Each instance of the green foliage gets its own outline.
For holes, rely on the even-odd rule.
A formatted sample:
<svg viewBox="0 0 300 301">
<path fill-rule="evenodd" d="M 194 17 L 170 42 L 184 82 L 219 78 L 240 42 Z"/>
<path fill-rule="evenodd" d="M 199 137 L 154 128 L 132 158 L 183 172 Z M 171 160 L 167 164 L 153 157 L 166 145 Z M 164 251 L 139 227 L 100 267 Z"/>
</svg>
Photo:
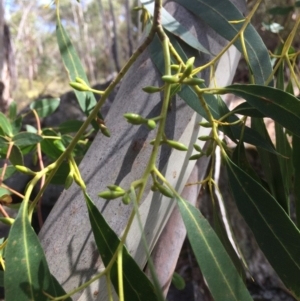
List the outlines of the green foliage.
<svg viewBox="0 0 300 301">
<path fill-rule="evenodd" d="M 180 151 L 187 152 L 191 161 L 204 156 L 216 161 L 216 149 L 219 148 L 229 177 L 229 183 L 238 209 L 250 228 L 260 248 L 286 287 L 296 298 L 300 298 L 299 280 L 300 276 L 300 192 L 298 183 L 300 179 L 300 163 L 298 154 L 300 150 L 300 103 L 293 90 L 292 83 L 300 87 L 298 70 L 296 65 L 299 54 L 292 46 L 300 21 L 299 16 L 287 39 L 277 49 L 277 53 L 271 61 L 267 48 L 250 22 L 261 1 L 257 2 L 246 18 L 230 0 L 194 1 L 175 0 L 229 41 L 222 53 L 212 55 L 211 59 L 198 67 L 193 53 L 201 52 L 207 55 L 211 54 L 185 27 L 160 6 L 161 1 L 142 1 L 142 19 L 148 38 L 133 55 L 106 91 L 96 91 L 91 88 L 80 59 L 59 16 L 65 9 L 57 7 L 57 42 L 65 68 L 81 109 L 88 119 L 84 122 L 76 120 L 66 121 L 54 128 L 40 128 L 40 119 L 53 114 L 61 102 L 58 98 L 42 99 L 31 104 L 28 113 L 35 116 L 37 126 L 22 128 L 24 115 L 18 116 L 15 102 L 10 105 L 8 116 L 0 112 L 0 156 L 7 159 L 6 163 L 0 170 L 0 200 L 10 204 L 12 191 L 2 183 L 17 173 L 24 173 L 30 177 L 17 217 L 13 219 L 9 217 L 0 218 L 0 222 L 12 224 L 8 239 L 0 241 L 0 263 L 5 271 L 0 274 L 0 284 L 5 285 L 6 301 L 23 300 L 71 300 L 71 296 L 102 277 L 106 277 L 107 293 L 110 301 L 113 297 L 111 283 L 121 300 L 161 300 L 155 272 L 151 267 L 153 280 L 149 280 L 126 248 L 125 243 L 135 216 L 139 217 L 138 207 L 150 182 L 153 191 L 176 201 L 197 261 L 214 300 L 253 300 L 245 284 L 245 271 L 243 257 L 233 246 L 223 223 L 219 216 L 221 210 L 215 204 L 213 189 L 218 188 L 212 176 L 214 165 L 209 168 L 208 175 L 203 182 L 209 188 L 213 209 L 213 221 L 212 226 L 199 210 L 183 199 L 162 174 L 156 164 L 161 145 L 175 152 Z M 148 119 L 135 112 L 127 113 L 123 116 L 133 126 L 146 126 L 155 132 L 155 138 L 147 145 L 152 149 L 142 177 L 133 182 L 125 189 L 110 182 L 105 191 L 99 192 L 99 197 L 109 201 L 122 202 L 130 207 L 133 200 L 134 206 L 126 227 L 120 237 L 114 232 L 89 196 L 77 165 L 88 149 L 90 136 L 99 129 L 106 136 L 110 136 L 99 110 L 108 96 L 149 43 L 149 55 L 161 74 L 161 87 L 149 86 L 143 88 L 145 93 L 162 93 L 162 102 L 160 115 Z M 36 235 L 31 226 L 31 218 L 34 210 L 39 210 L 38 202 L 48 183 L 64 185 L 67 190 L 74 183 L 81 188 L 85 198 L 89 219 L 99 254 L 105 266 L 103 270 L 71 292 L 65 293 L 61 285 L 51 274 L 42 248 Z M 167 138 L 166 121 L 171 99 L 175 94 L 179 95 L 189 107 L 205 119 L 199 126 L 212 129 L 209 135 L 200 135 L 199 140 L 207 143 L 205 149 L 196 144 L 192 147 L 196 152 L 181 142 Z M 235 45 L 243 54 L 249 70 L 250 84 L 237 84 L 220 87 L 214 82 L 206 83 L 198 74 L 208 68 L 213 76 L 218 62 L 224 53 L 231 45 Z M 246 159 L 244 141 L 257 147 L 262 162 L 265 179 L 261 179 Z M 231 111 L 221 96 L 230 93 L 241 97 L 246 101 Z M 286 15 L 299 6 L 299 1 L 292 6 L 271 8 L 268 12 L 272 15 Z M 264 117 L 270 117 L 275 123 L 275 146 L 265 126 Z M 39 166 L 33 170 L 24 165 L 24 157 L 28 153 L 38 160 Z M 220 130 L 236 144 L 235 150 L 230 151 L 218 134 Z M 33 200 L 32 191 L 39 182 L 46 183 Z M 290 195 L 294 191 L 296 211 L 290 210 Z M 174 273 L 174 281 L 180 288 L 184 288 L 184 281 Z M 284 72 L 287 67 L 291 75 L 285 85 Z M 154 19 L 161 12 L 162 28 Z M 152 267 L 148 246 L 146 246 L 147 259 Z M 48 156 L 48 164 L 44 168 L 43 155 Z M 95 132 L 85 132 L 92 123 Z M 93 92 L 101 95 L 100 101 L 96 101 Z M 251 126 L 246 125 L 247 118 L 251 118 Z M 291 217 L 296 214 L 296 223 Z"/>
</svg>

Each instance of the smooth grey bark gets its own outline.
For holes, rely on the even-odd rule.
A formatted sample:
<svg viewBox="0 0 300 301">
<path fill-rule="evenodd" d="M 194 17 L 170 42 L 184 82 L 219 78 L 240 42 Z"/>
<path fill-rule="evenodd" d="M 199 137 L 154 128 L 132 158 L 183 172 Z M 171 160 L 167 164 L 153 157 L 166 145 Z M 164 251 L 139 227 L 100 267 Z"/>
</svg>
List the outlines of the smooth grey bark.
<svg viewBox="0 0 300 301">
<path fill-rule="evenodd" d="M 132 208 L 117 201 L 106 202 L 98 198 L 97 194 L 102 191 L 110 184 L 117 184 L 128 190 L 131 182 L 141 177 L 151 153 L 152 147 L 148 144 L 155 136 L 155 132 L 151 132 L 144 126 L 132 126 L 125 121 L 123 114 L 129 112 L 135 112 L 147 118 L 159 115 L 161 107 L 161 95 L 143 93 L 142 88 L 149 85 L 156 86 L 161 86 L 160 75 L 153 64 L 146 50 L 138 59 L 126 75 L 119 90 L 113 105 L 106 118 L 107 125 L 111 132 L 111 139 L 98 134 L 85 157 L 80 165 L 80 170 L 87 185 L 87 191 L 107 221 L 118 235 L 122 233 Z M 80 189 L 74 185 L 69 190 L 63 192 L 39 234 L 51 271 L 68 292 L 91 278 L 102 267 L 91 229 L 84 199 Z M 201 118 L 195 117 L 195 112 L 185 104 L 183 100 L 176 96 L 172 100 L 172 106 L 167 118 L 166 133 L 168 139 L 181 140 L 188 144 L 191 148 L 198 135 L 198 123 Z M 142 202 L 141 207 L 145 230 L 151 250 L 158 239 L 160 234 L 174 207 L 174 201 L 167 199 L 162 200 L 160 194 L 153 194 L 150 190 L 150 181 L 145 194 L 146 202 Z M 166 6 L 170 13 L 199 39 L 202 44 L 213 53 L 217 53 L 222 49 L 226 42 L 202 22 L 177 4 L 170 1 Z M 168 178 L 181 193 L 193 166 L 188 160 L 191 153 L 183 153 L 162 145 L 157 164 L 159 169 L 167 173 Z M 102 279 L 88 288 L 81 294 L 74 295 L 73 300 L 107 300 L 105 285 L 105 281 Z M 128 249 L 143 268 L 146 258 L 143 254 L 143 247 L 140 243 L 140 237 L 139 232 L 131 232 L 126 243 Z M 197 65 L 205 63 L 211 58 L 207 55 L 197 54 Z M 222 77 L 228 80 L 232 77 L 233 69 L 223 70 Z M 209 76 L 208 72 L 204 72 L 201 77 L 208 81 Z M 163 218 L 159 218 L 164 210 Z"/>
</svg>

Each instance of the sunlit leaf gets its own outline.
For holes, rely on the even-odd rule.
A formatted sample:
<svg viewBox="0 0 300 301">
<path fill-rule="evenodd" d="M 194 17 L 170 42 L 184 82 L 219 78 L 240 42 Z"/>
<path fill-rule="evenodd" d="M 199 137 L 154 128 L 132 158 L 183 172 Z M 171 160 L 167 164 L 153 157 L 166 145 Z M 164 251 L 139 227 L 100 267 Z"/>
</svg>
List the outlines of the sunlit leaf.
<svg viewBox="0 0 300 301">
<path fill-rule="evenodd" d="M 63 290 L 57 282 L 53 281 L 53 277 L 50 273 L 44 253 L 37 236 L 29 222 L 28 215 L 28 208 L 24 201 L 21 206 L 18 214 L 12 226 L 9 234 L 7 246 L 6 245 L 5 259 L 6 267 L 4 280 L 5 296 L 6 301 L 25 301 L 32 300 L 47 301 L 50 299 L 42 292 L 46 292 L 53 296 L 59 296 Z M 71 300 L 70 298 L 66 300 Z"/>
<path fill-rule="evenodd" d="M 155 301 L 157 299 L 153 285 L 130 255 L 124 245 L 122 253 L 123 259 L 123 270 L 124 292 L 124 299 L 132 301 Z M 116 251 L 120 241 L 118 237 L 115 233 L 109 226 L 97 208 L 87 194 L 85 192 L 85 197 L 89 215 L 90 221 L 98 250 L 105 266 L 107 266 Z M 111 280 L 117 293 L 118 291 L 118 282 L 117 278 L 118 274 L 117 269 L 117 263 L 113 264 L 110 274 Z"/>
<path fill-rule="evenodd" d="M 300 232 L 292 221 L 280 205 L 276 201 L 264 188 L 227 158 L 226 163 L 230 186 L 238 208 L 254 235 L 259 246 L 264 253 L 270 263 L 288 289 L 293 292 L 296 296 L 300 297 L 300 289 L 299 285 L 300 273 Z"/>
<path fill-rule="evenodd" d="M 47 98 L 45 99 L 37 100 L 33 102 L 30 104 L 30 108 L 36 110 L 37 113 L 40 118 L 43 118 L 48 116 L 52 114 L 58 107 L 60 103 L 60 98 Z"/>
<path fill-rule="evenodd" d="M 0 127 L 2 130 L 4 134 L 5 135 L 12 137 L 13 133 L 12 127 L 9 121 L 6 117 L 1 111 L 0 114 Z"/>
<path fill-rule="evenodd" d="M 176 200 L 177 201 L 181 215 L 183 219 L 194 254 L 207 283 L 211 293 L 215 301 L 227 301 L 231 300 L 240 301 L 252 300 L 252 299 L 240 276 L 218 237 L 211 227 L 206 219 L 202 215 L 199 210 L 181 198 Z"/>
<path fill-rule="evenodd" d="M 186 28 L 173 17 L 166 9 L 162 8 L 161 13 L 161 22 L 164 28 L 171 33 L 179 38 L 193 48 L 201 52 L 208 54 L 210 54 L 210 53 L 198 40 L 194 35 L 190 33 L 188 29 Z M 154 13 L 154 1 L 145 0 L 141 0 L 141 2 L 145 8 L 146 9 L 153 15 Z"/>
<path fill-rule="evenodd" d="M 80 60 L 72 43 L 59 18 L 57 20 L 57 26 L 56 30 L 57 40 L 61 55 L 65 66 L 68 72 L 69 78 L 71 82 L 76 81 L 76 77 L 80 78 L 89 85 L 89 82 L 82 66 Z M 75 90 L 74 91 L 81 109 L 85 114 L 86 116 L 90 116 L 89 115 L 97 103 L 94 94 L 91 92 L 82 92 Z M 100 128 L 94 120 L 92 123 L 94 128 L 97 130 Z M 99 111 L 98 116 L 101 120 L 104 120 L 102 116 Z"/>
</svg>

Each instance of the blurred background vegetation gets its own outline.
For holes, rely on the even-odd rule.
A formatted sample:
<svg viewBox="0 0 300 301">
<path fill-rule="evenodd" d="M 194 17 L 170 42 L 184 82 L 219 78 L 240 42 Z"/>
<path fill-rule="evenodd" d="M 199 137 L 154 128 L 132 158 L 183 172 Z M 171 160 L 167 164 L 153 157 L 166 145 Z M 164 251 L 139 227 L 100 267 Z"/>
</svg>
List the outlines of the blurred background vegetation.
<svg viewBox="0 0 300 301">
<path fill-rule="evenodd" d="M 4 0 L 5 18 L 10 30 L 15 66 L 13 74 L 12 96 L 21 108 L 25 106 L 31 100 L 43 95 L 58 96 L 70 89 L 68 83 L 68 78 L 63 66 L 56 41 L 55 30 L 55 21 L 56 13 L 54 3 L 46 0 L 33 1 L 27 0 Z M 74 44 L 82 61 L 91 84 L 105 82 L 107 78 L 119 70 L 135 48 L 140 37 L 141 33 L 140 13 L 132 8 L 140 5 L 138 0 L 120 0 L 116 1 L 102 0 L 83 0 L 79 1 L 61 0 L 61 19 Z M 296 19 L 300 4 L 300 0 L 266 0 L 260 7 L 253 20 L 254 25 L 261 35 L 270 50 L 274 51 L 281 41 L 285 40 Z M 236 81 L 247 81 L 247 70 L 241 61 Z M 247 2 L 250 10 L 256 1 L 252 0 Z M 294 46 L 299 49 L 300 33 Z"/>
</svg>

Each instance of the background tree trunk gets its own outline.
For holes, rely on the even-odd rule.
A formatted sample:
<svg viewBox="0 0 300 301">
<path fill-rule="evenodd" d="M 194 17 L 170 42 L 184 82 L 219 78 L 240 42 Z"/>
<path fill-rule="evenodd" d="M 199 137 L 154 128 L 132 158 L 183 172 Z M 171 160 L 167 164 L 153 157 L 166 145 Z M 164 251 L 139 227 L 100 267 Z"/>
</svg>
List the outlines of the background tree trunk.
<svg viewBox="0 0 300 301">
<path fill-rule="evenodd" d="M 2 112 L 5 112 L 12 100 L 11 95 L 11 83 L 14 71 L 13 65 L 12 48 L 10 38 L 9 27 L 5 24 L 4 15 L 4 9 L 3 2 L 4 1 L 0 0 L 0 108 Z"/>
</svg>

